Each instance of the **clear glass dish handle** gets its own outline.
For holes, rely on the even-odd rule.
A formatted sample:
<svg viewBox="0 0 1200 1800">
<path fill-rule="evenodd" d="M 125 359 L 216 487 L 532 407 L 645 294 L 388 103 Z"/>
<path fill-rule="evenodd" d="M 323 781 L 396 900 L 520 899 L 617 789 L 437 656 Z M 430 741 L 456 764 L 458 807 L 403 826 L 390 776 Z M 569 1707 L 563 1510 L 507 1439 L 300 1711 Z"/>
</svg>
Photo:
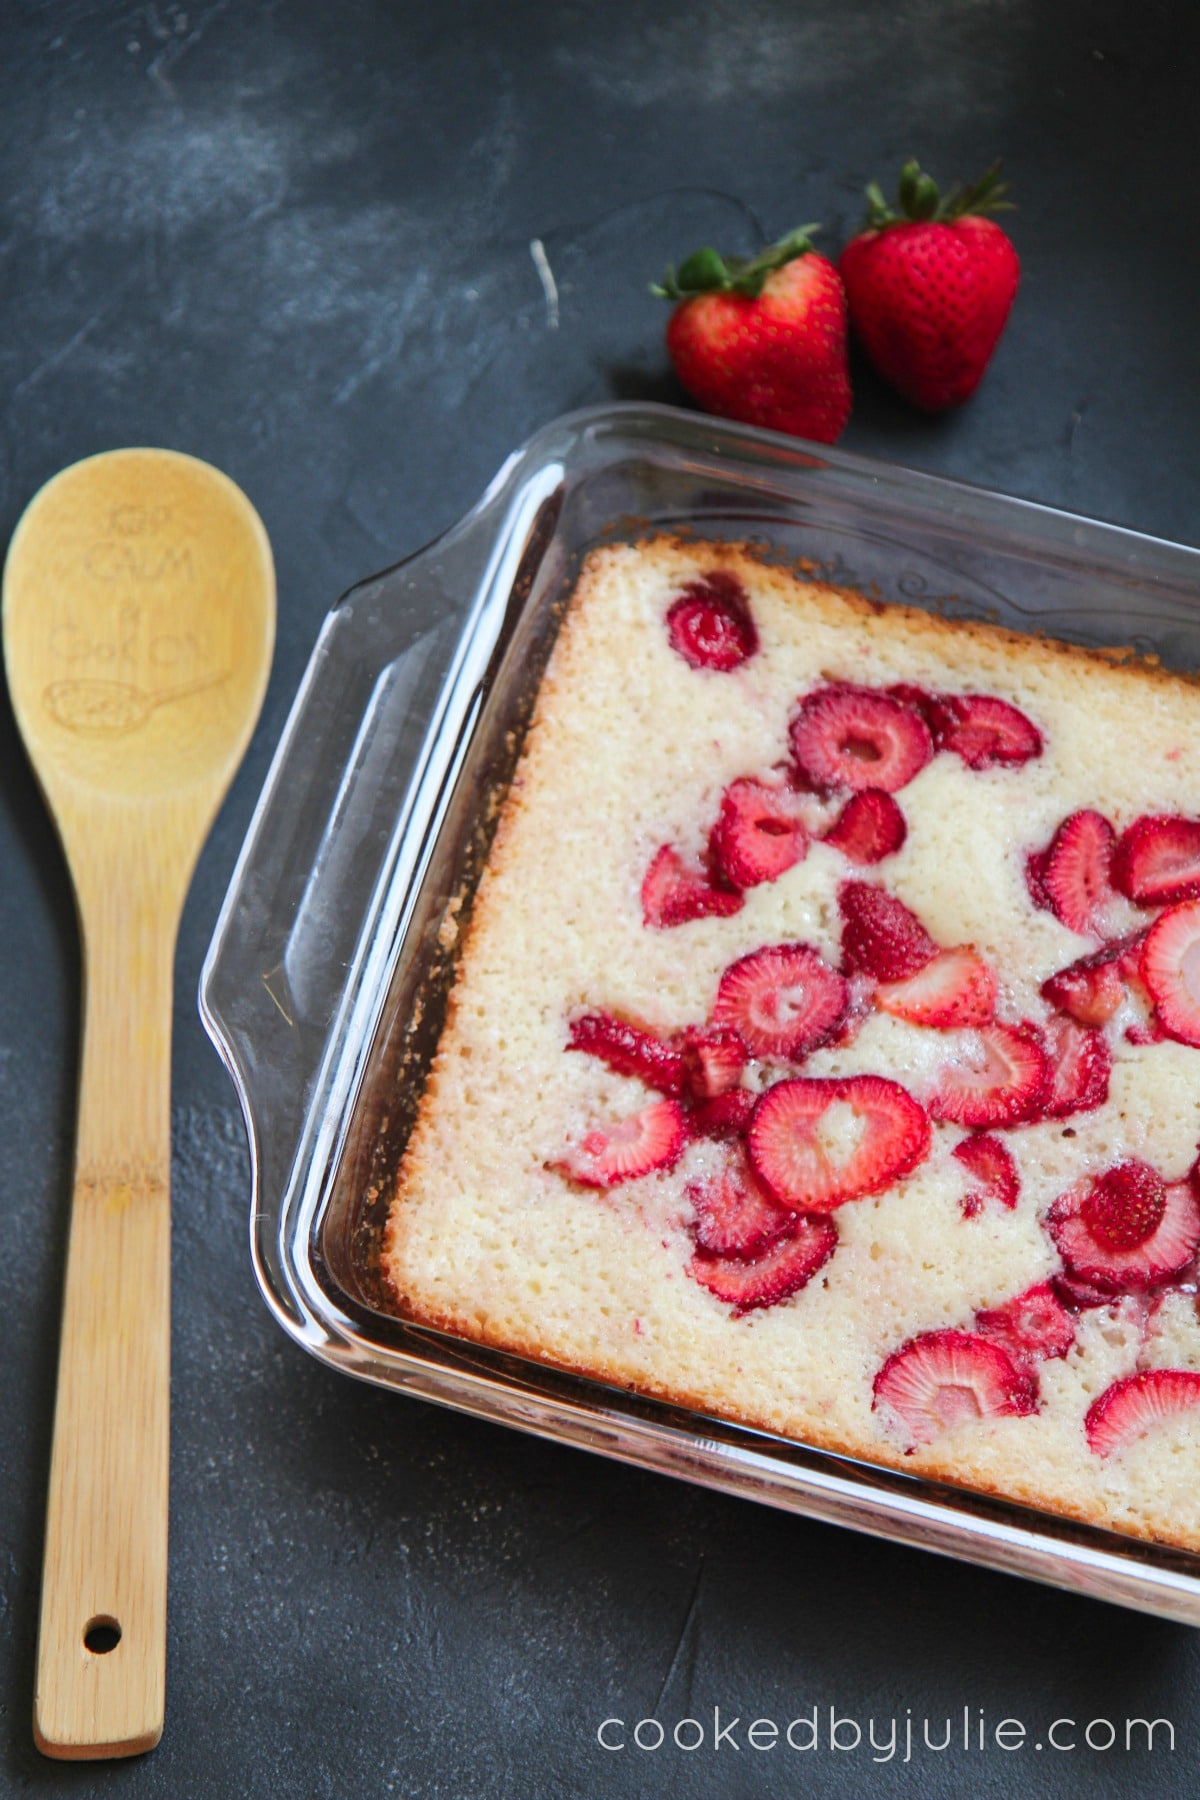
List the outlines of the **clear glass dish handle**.
<svg viewBox="0 0 1200 1800">
<path fill-rule="evenodd" d="M 330 1058 L 349 1010 L 373 993 L 374 963 L 391 937 L 386 916 L 411 885 L 413 870 L 400 866 L 416 811 L 433 819 L 454 775 L 458 746 L 472 714 L 509 604 L 519 562 L 543 504 L 561 481 L 561 469 L 550 467 L 532 487 L 513 458 L 466 520 L 410 560 L 351 590 L 327 617 L 288 719 L 217 924 L 201 978 L 200 1013 L 234 1080 L 246 1119 L 254 1176 L 253 1240 L 256 1256 L 285 1276 L 278 1231 L 292 1171 L 306 1134 L 321 1124 L 321 1087 L 333 1079 Z M 290 1273 L 284 1283 L 297 1303 L 291 1324 L 303 1331 L 302 1309 Z"/>
</svg>

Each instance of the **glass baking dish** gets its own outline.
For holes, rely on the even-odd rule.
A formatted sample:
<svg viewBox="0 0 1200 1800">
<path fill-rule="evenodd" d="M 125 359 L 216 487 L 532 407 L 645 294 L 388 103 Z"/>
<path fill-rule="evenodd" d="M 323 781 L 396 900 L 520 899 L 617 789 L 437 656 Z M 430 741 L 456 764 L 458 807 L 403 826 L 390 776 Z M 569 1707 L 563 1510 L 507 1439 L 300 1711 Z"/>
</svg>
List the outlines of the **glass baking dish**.
<svg viewBox="0 0 1200 1800">
<path fill-rule="evenodd" d="M 873 596 L 1088 643 L 1130 645 L 1178 669 L 1200 668 L 1200 552 L 956 483 L 657 406 L 613 405 L 573 414 L 548 426 L 508 460 L 478 504 L 457 527 L 412 558 L 349 592 L 325 621 L 255 814 L 204 965 L 200 1012 L 238 1088 L 253 1162 L 252 1249 L 259 1285 L 281 1325 L 318 1357 L 353 1376 L 708 1486 L 1188 1623 L 1200 1623 L 1200 1558 L 867 1464 L 607 1386 L 404 1321 L 381 1308 L 374 1267 L 388 1177 L 404 1145 L 436 1041 L 452 963 L 443 921 L 476 877 L 574 572 L 589 547 L 656 528 L 751 541 L 795 566 Z"/>
</svg>

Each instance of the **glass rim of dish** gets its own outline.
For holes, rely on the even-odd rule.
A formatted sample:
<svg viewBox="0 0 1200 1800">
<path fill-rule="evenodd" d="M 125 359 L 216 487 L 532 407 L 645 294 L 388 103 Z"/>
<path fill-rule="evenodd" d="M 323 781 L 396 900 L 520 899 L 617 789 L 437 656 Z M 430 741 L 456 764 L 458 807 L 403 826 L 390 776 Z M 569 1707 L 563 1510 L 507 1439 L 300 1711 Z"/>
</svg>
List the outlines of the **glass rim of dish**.
<svg viewBox="0 0 1200 1800">
<path fill-rule="evenodd" d="M 420 1090 L 437 1031 L 409 1029 L 453 968 L 450 902 L 468 892 L 484 859 L 493 799 L 504 790 L 566 593 L 586 549 L 656 531 L 748 541 L 792 566 L 878 598 L 1075 641 L 1125 645 L 1177 667 L 1200 667 L 1200 550 L 955 481 L 659 405 L 618 402 L 552 420 L 510 457 L 464 519 L 413 556 L 349 590 L 326 617 L 259 799 L 204 962 L 200 1014 L 237 1088 L 251 1146 L 251 1248 L 258 1285 L 280 1325 L 321 1360 L 346 1373 L 641 1466 L 1163 1616 L 1200 1624 L 1200 1557 L 1008 1501 L 853 1460 L 407 1322 L 381 1309 L 370 1287 L 380 1185 L 402 1139 L 403 1109 Z"/>
</svg>

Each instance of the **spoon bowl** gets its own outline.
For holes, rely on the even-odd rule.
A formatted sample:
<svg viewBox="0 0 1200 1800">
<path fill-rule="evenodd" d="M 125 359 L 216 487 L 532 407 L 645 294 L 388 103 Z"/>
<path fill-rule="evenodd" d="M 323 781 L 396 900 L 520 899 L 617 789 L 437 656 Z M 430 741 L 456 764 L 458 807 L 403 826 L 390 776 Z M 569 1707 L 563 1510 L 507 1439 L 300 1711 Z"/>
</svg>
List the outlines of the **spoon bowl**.
<svg viewBox="0 0 1200 1800">
<path fill-rule="evenodd" d="M 63 470 L 36 495 L 16 527 L 3 575 L 3 632 L 6 669 L 17 722 L 60 834 L 74 885 L 83 947 L 84 997 L 77 1142 L 48 1503 L 34 1706 L 34 1741 L 48 1755 L 69 1758 L 119 1756 L 151 1748 L 162 1733 L 165 1693 L 169 1311 L 170 1048 L 173 963 L 179 917 L 197 856 L 257 719 L 271 663 L 275 615 L 273 560 L 262 523 L 241 490 L 211 466 L 175 452 L 132 448 L 96 456 Z"/>
</svg>

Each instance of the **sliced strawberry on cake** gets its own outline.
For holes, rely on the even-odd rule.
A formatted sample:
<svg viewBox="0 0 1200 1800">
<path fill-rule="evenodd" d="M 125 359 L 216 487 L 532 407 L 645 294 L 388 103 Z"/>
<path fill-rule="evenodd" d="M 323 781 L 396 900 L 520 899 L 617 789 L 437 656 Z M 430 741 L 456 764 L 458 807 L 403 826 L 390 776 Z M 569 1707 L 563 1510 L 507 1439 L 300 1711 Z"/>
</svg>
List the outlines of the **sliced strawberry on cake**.
<svg viewBox="0 0 1200 1800">
<path fill-rule="evenodd" d="M 1065 1263 L 1068 1276 L 1101 1294 L 1113 1295 L 1162 1285 L 1177 1278 L 1192 1261 L 1200 1244 L 1200 1209 L 1191 1179 L 1168 1184 L 1153 1167 L 1137 1159 L 1130 1159 L 1076 1185 L 1054 1201 L 1046 1216 L 1046 1228 Z"/>
<path fill-rule="evenodd" d="M 1200 1408 L 1200 1372 L 1176 1369 L 1154 1369 L 1114 1382 L 1089 1408 L 1084 1421 L 1085 1432 L 1089 1448 L 1099 1456 L 1106 1457 L 1127 1447 L 1163 1421 Z"/>
<path fill-rule="evenodd" d="M 781 1237 L 790 1232 L 797 1215 L 776 1201 L 758 1180 L 741 1149 L 737 1147 L 724 1167 L 706 1180 L 687 1184 L 685 1193 L 695 1212 L 694 1236 L 698 1248 L 719 1257 L 747 1258 L 756 1256 Z"/>
<path fill-rule="evenodd" d="M 705 917 L 733 915 L 742 908 L 745 899 L 740 891 L 717 887 L 700 866 L 688 864 L 671 845 L 663 845 L 655 854 L 642 884 L 641 897 L 644 924 L 651 928 L 666 929 Z"/>
<path fill-rule="evenodd" d="M 579 1142 L 571 1146 L 553 1166 L 583 1186 L 605 1189 L 657 1172 L 672 1169 L 684 1149 L 688 1134 L 684 1110 L 677 1100 L 664 1099 L 650 1105 L 634 1115 L 588 1132 Z"/>
<path fill-rule="evenodd" d="M 666 626 L 671 647 L 694 668 L 730 672 L 756 653 L 760 644 L 745 589 L 735 575 L 719 569 L 688 583 L 666 613 Z"/>
<path fill-rule="evenodd" d="M 822 841 L 838 850 L 850 861 L 859 865 L 873 865 L 896 853 L 904 844 L 907 834 L 907 825 L 902 811 L 892 795 L 877 787 L 869 787 L 852 794 Z"/>
<path fill-rule="evenodd" d="M 892 794 L 910 782 L 933 757 L 933 744 L 928 727 L 918 712 L 880 691 L 847 683 L 835 683 L 814 690 L 802 699 L 789 727 L 792 753 L 802 777 L 816 790 L 874 788 Z"/>
<path fill-rule="evenodd" d="M 685 1060 L 680 1051 L 644 1026 L 600 1012 L 578 1016 L 569 1022 L 568 1050 L 582 1052 L 597 1058 L 616 1073 L 637 1078 L 666 1095 L 677 1098 L 683 1093 L 685 1084 Z"/>
<path fill-rule="evenodd" d="M 789 787 L 744 777 L 731 783 L 723 795 L 719 815 L 710 837 L 710 858 L 725 882 L 740 890 L 775 880 L 805 857 L 809 842 L 804 798 Z"/>
<path fill-rule="evenodd" d="M 1020 1176 L 1009 1148 L 999 1138 L 984 1134 L 974 1134 L 957 1144 L 951 1154 L 967 1169 L 971 1180 L 961 1202 L 962 1213 L 968 1218 L 977 1216 L 989 1203 L 1009 1211 L 1016 1206 L 1020 1193 Z"/>
<path fill-rule="evenodd" d="M 989 1023 L 994 1017 L 997 989 L 996 971 L 970 946 L 941 951 L 915 974 L 902 981 L 882 983 L 875 992 L 875 1004 L 885 1012 L 920 1026 L 942 1029 L 979 1026 Z"/>
<path fill-rule="evenodd" d="M 1066 1355 L 1075 1341 L 1076 1327 L 1073 1317 L 1056 1294 L 1051 1283 L 1042 1281 L 998 1307 L 980 1310 L 975 1317 L 975 1332 L 1001 1346 L 1017 1362 L 1060 1358 Z"/>
<path fill-rule="evenodd" d="M 910 1450 L 931 1443 L 945 1431 L 966 1422 L 999 1417 L 1029 1415 L 1037 1410 L 1037 1381 L 1025 1364 L 1014 1359 L 1000 1344 L 979 1333 L 944 1328 L 926 1333 L 909 1341 L 889 1357 L 875 1377 L 873 1406 Z"/>
<path fill-rule="evenodd" d="M 757 1100 L 757 1094 L 739 1086 L 709 1098 L 694 1102 L 689 1116 L 690 1129 L 694 1135 L 721 1140 L 735 1138 L 744 1135 Z"/>
<path fill-rule="evenodd" d="M 1141 952 L 1140 966 L 1142 978 L 1155 1007 L 1158 1022 L 1169 1037 L 1185 1044 L 1200 1047 L 1200 900 L 1191 900 L 1168 909 L 1148 931 Z"/>
<path fill-rule="evenodd" d="M 1027 886 L 1036 907 L 1050 911 L 1069 929 L 1081 935 L 1105 936 L 1111 907 L 1118 897 L 1112 879 L 1116 835 L 1109 821 L 1095 810 L 1087 809 L 1070 814 L 1059 826 L 1046 850 L 1030 853 L 1026 861 Z"/>
<path fill-rule="evenodd" d="M 930 1121 L 922 1108 L 900 1084 L 875 1074 L 836 1078 L 783 1080 L 766 1091 L 758 1101 L 746 1135 L 751 1161 L 758 1176 L 781 1203 L 800 1211 L 826 1212 L 850 1201 L 878 1193 L 914 1169 L 928 1154 L 931 1141 Z"/>
<path fill-rule="evenodd" d="M 727 1026 L 690 1027 L 682 1034 L 680 1055 L 683 1085 L 691 1098 L 701 1101 L 714 1098 L 737 1088 L 748 1059 L 747 1048 L 738 1032 Z"/>
<path fill-rule="evenodd" d="M 799 1060 L 834 1035 L 846 1012 L 848 1001 L 847 983 L 811 945 L 781 944 L 755 950 L 729 966 L 721 976 L 711 1014 L 712 1025 L 733 1029 L 754 1056 Z"/>
<path fill-rule="evenodd" d="M 867 882 L 845 881 L 838 890 L 838 902 L 843 922 L 842 939 L 842 965 L 847 975 L 864 975 L 885 983 L 904 981 L 918 973 L 937 956 L 939 947 L 907 905 L 883 888 Z"/>
<path fill-rule="evenodd" d="M 1040 1112 L 1047 1118 L 1064 1118 L 1076 1112 L 1094 1110 L 1107 1103 L 1112 1065 L 1112 1054 L 1107 1040 L 1100 1030 L 1080 1025 L 1071 1017 L 1061 1015 L 1048 1021 L 1043 1036 L 1049 1071 L 1046 1086 L 1040 1101 Z"/>
<path fill-rule="evenodd" d="M 954 1042 L 954 1053 L 938 1072 L 927 1104 L 932 1117 L 975 1128 L 1014 1125 L 1037 1117 L 1049 1074 L 1049 1064 L 1036 1030 L 1029 1024 L 1014 1025 L 995 1022 L 975 1030 L 961 1032 Z"/>
<path fill-rule="evenodd" d="M 1169 905 L 1200 898 L 1200 821 L 1177 815 L 1146 815 L 1138 818 L 1124 831 L 1117 845 L 1113 863 L 1113 879 L 1118 890 L 1139 906 Z"/>
<path fill-rule="evenodd" d="M 1145 933 L 1134 933 L 1081 958 L 1042 982 L 1041 993 L 1050 1004 L 1086 1027 L 1101 1027 L 1112 1018 L 1133 986 L 1140 986 L 1140 953 Z"/>
<path fill-rule="evenodd" d="M 826 1216 L 792 1215 L 788 1231 L 754 1259 L 712 1255 L 698 1249 L 687 1267 L 691 1276 L 717 1298 L 732 1305 L 736 1315 L 777 1304 L 799 1292 L 828 1260 L 837 1247 L 838 1235 L 833 1221 Z"/>
<path fill-rule="evenodd" d="M 972 771 L 1018 767 L 1043 753 L 1042 735 L 1029 718 L 1014 705 L 996 696 L 977 694 L 939 694 L 926 700 L 926 715 L 930 720 L 936 748 L 957 754 Z"/>
</svg>

